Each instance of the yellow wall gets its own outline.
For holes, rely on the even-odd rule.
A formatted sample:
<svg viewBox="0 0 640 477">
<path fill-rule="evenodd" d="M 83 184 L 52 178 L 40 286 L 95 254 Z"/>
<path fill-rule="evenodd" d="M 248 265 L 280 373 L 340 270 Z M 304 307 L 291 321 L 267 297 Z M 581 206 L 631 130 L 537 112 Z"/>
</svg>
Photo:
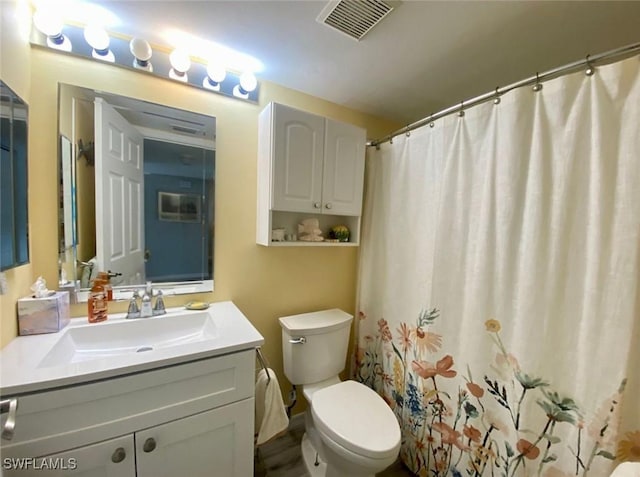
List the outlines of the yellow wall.
<svg viewBox="0 0 640 477">
<path fill-rule="evenodd" d="M 8 2 L 4 1 L 0 7 L 0 78 L 23 99 L 30 105 L 30 52 L 26 33 L 30 24 L 30 17 L 20 16 L 21 8 L 26 8 L 25 2 Z M 0 347 L 4 345 L 17 334 L 17 325 L 15 308 L 17 299 L 29 293 L 29 288 L 33 280 L 33 267 L 30 263 L 23 266 L 9 270 L 5 272 L 9 289 L 4 295 L 0 295 Z M 29 151 L 34 137 L 32 128 L 29 132 Z M 33 163 L 30 156 L 28 165 L 30 174 L 33 174 Z M 33 244 L 33 236 L 30 232 L 30 243 Z M 35 206 L 31 198 L 29 208 Z"/>
<path fill-rule="evenodd" d="M 31 89 L 30 132 L 30 203 L 32 275 L 43 275 L 49 283 L 57 283 L 57 167 L 56 156 L 58 148 L 57 109 L 58 82 L 97 89 L 215 116 L 217 120 L 216 220 L 214 292 L 197 296 L 208 301 L 233 300 L 265 338 L 265 355 L 282 380 L 284 389 L 288 388 L 282 369 L 280 328 L 277 320 L 279 316 L 335 307 L 354 312 L 358 248 L 265 248 L 255 244 L 258 113 L 271 101 L 280 102 L 324 116 L 365 127 L 370 138 L 379 137 L 397 128 L 397 124 L 357 112 L 274 84 L 261 83 L 260 104 L 247 103 L 134 71 L 51 52 L 40 48 L 31 48 Z M 11 312 L 15 302 L 14 296 L 3 310 L 2 321 L 6 326 L 2 334 L 3 346 L 15 336 L 15 311 Z M 177 306 L 195 297 L 166 297 L 166 306 Z M 76 305 L 71 312 L 75 317 L 85 313 L 85 305 Z M 110 310 L 125 311 L 127 303 L 116 303 Z"/>
</svg>

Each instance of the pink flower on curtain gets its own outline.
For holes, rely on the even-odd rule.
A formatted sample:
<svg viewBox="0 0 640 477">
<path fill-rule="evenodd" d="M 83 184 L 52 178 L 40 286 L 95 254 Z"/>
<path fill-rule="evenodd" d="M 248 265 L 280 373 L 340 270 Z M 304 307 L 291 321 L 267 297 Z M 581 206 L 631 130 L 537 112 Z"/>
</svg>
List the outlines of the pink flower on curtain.
<svg viewBox="0 0 640 477">
<path fill-rule="evenodd" d="M 464 435 L 472 441 L 479 443 L 481 439 L 482 435 L 482 433 L 476 428 L 472 425 L 464 425 L 463 432 Z"/>
<path fill-rule="evenodd" d="M 392 336 L 388 323 L 385 319 L 381 318 L 378 322 L 379 333 L 381 337 L 384 342 L 389 342 L 392 340 Z"/>
<path fill-rule="evenodd" d="M 449 369 L 455 364 L 451 355 L 446 355 L 435 364 L 435 367 L 431 362 L 413 360 L 412 365 L 412 369 L 420 376 L 426 379 L 435 377 L 437 375 L 447 378 L 454 378 L 457 374 L 456 370 Z"/>
<path fill-rule="evenodd" d="M 473 396 L 477 398 L 481 398 L 484 394 L 484 389 L 480 386 L 477 384 L 472 382 L 468 382 L 466 386 L 469 391 Z"/>
<path fill-rule="evenodd" d="M 397 330 L 400 335 L 400 345 L 403 352 L 406 353 L 410 349 L 412 345 L 411 338 L 411 333 L 409 328 L 406 323 L 403 322 Z"/>
<path fill-rule="evenodd" d="M 436 422 L 432 424 L 432 429 L 440 433 L 442 437 L 442 442 L 445 444 L 450 444 L 455 446 L 461 450 L 466 450 L 470 448 L 460 441 L 460 439 L 462 437 L 461 433 L 455 430 L 450 426 L 443 422 Z"/>
<path fill-rule="evenodd" d="M 525 457 L 530 460 L 534 460 L 540 455 L 540 450 L 537 446 L 525 439 L 520 439 L 516 445 L 518 451 Z"/>
<path fill-rule="evenodd" d="M 442 336 L 436 333 L 425 331 L 420 327 L 419 327 L 414 330 L 415 336 L 416 347 L 422 352 L 427 351 L 433 353 L 437 352 L 441 348 L 442 342 Z"/>
</svg>

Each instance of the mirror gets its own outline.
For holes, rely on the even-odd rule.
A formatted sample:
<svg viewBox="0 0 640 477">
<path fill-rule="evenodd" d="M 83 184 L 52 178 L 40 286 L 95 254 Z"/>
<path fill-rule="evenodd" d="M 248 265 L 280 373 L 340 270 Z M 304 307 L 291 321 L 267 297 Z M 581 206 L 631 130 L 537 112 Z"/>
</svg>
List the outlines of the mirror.
<svg viewBox="0 0 640 477">
<path fill-rule="evenodd" d="M 61 83 L 59 87 L 59 126 L 60 144 L 59 159 L 60 205 L 59 251 L 60 277 L 59 288 L 78 291 L 78 301 L 84 301 L 92 280 L 99 271 L 111 272 L 115 299 L 126 299 L 149 280 L 166 295 L 212 291 L 214 266 L 215 118 L 148 102 Z"/>
<path fill-rule="evenodd" d="M 0 272 L 29 262 L 28 239 L 27 152 L 28 109 L 25 102 L 10 88 L 0 79 L 0 260 Z"/>
</svg>

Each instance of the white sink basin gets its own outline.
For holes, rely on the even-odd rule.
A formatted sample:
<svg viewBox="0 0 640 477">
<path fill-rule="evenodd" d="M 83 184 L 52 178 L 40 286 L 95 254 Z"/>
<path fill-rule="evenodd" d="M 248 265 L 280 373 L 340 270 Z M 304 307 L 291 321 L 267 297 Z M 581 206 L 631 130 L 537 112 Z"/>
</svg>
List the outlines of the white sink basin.
<svg viewBox="0 0 640 477">
<path fill-rule="evenodd" d="M 155 317 L 127 320 L 124 313 L 112 313 L 104 323 L 89 324 L 86 317 L 72 319 L 69 325 L 60 332 L 16 337 L 0 351 L 0 396 L 17 395 L 90 382 L 147 371 L 226 354 L 249 350 L 262 345 L 264 339 L 247 318 L 231 301 L 211 303 L 207 310 L 201 311 L 186 310 L 181 307 L 167 308 L 167 314 Z"/>
<path fill-rule="evenodd" d="M 218 335 L 216 326 L 211 315 L 205 311 L 204 312 L 134 319 L 83 325 L 66 329 L 58 341 L 43 358 L 38 367 L 51 367 L 110 357 L 136 354 L 214 339 Z"/>
</svg>

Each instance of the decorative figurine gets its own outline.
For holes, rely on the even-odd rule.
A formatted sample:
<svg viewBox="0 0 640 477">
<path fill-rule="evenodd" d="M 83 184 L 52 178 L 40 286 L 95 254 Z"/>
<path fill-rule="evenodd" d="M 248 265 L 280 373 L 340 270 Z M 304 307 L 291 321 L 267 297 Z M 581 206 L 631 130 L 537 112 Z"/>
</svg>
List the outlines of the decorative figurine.
<svg viewBox="0 0 640 477">
<path fill-rule="evenodd" d="M 324 239 L 322 235 L 322 232 L 319 227 L 319 220 L 315 218 L 311 218 L 307 219 L 303 219 L 302 223 L 298 224 L 298 240 L 302 241 L 317 242 L 323 241 Z"/>
</svg>

